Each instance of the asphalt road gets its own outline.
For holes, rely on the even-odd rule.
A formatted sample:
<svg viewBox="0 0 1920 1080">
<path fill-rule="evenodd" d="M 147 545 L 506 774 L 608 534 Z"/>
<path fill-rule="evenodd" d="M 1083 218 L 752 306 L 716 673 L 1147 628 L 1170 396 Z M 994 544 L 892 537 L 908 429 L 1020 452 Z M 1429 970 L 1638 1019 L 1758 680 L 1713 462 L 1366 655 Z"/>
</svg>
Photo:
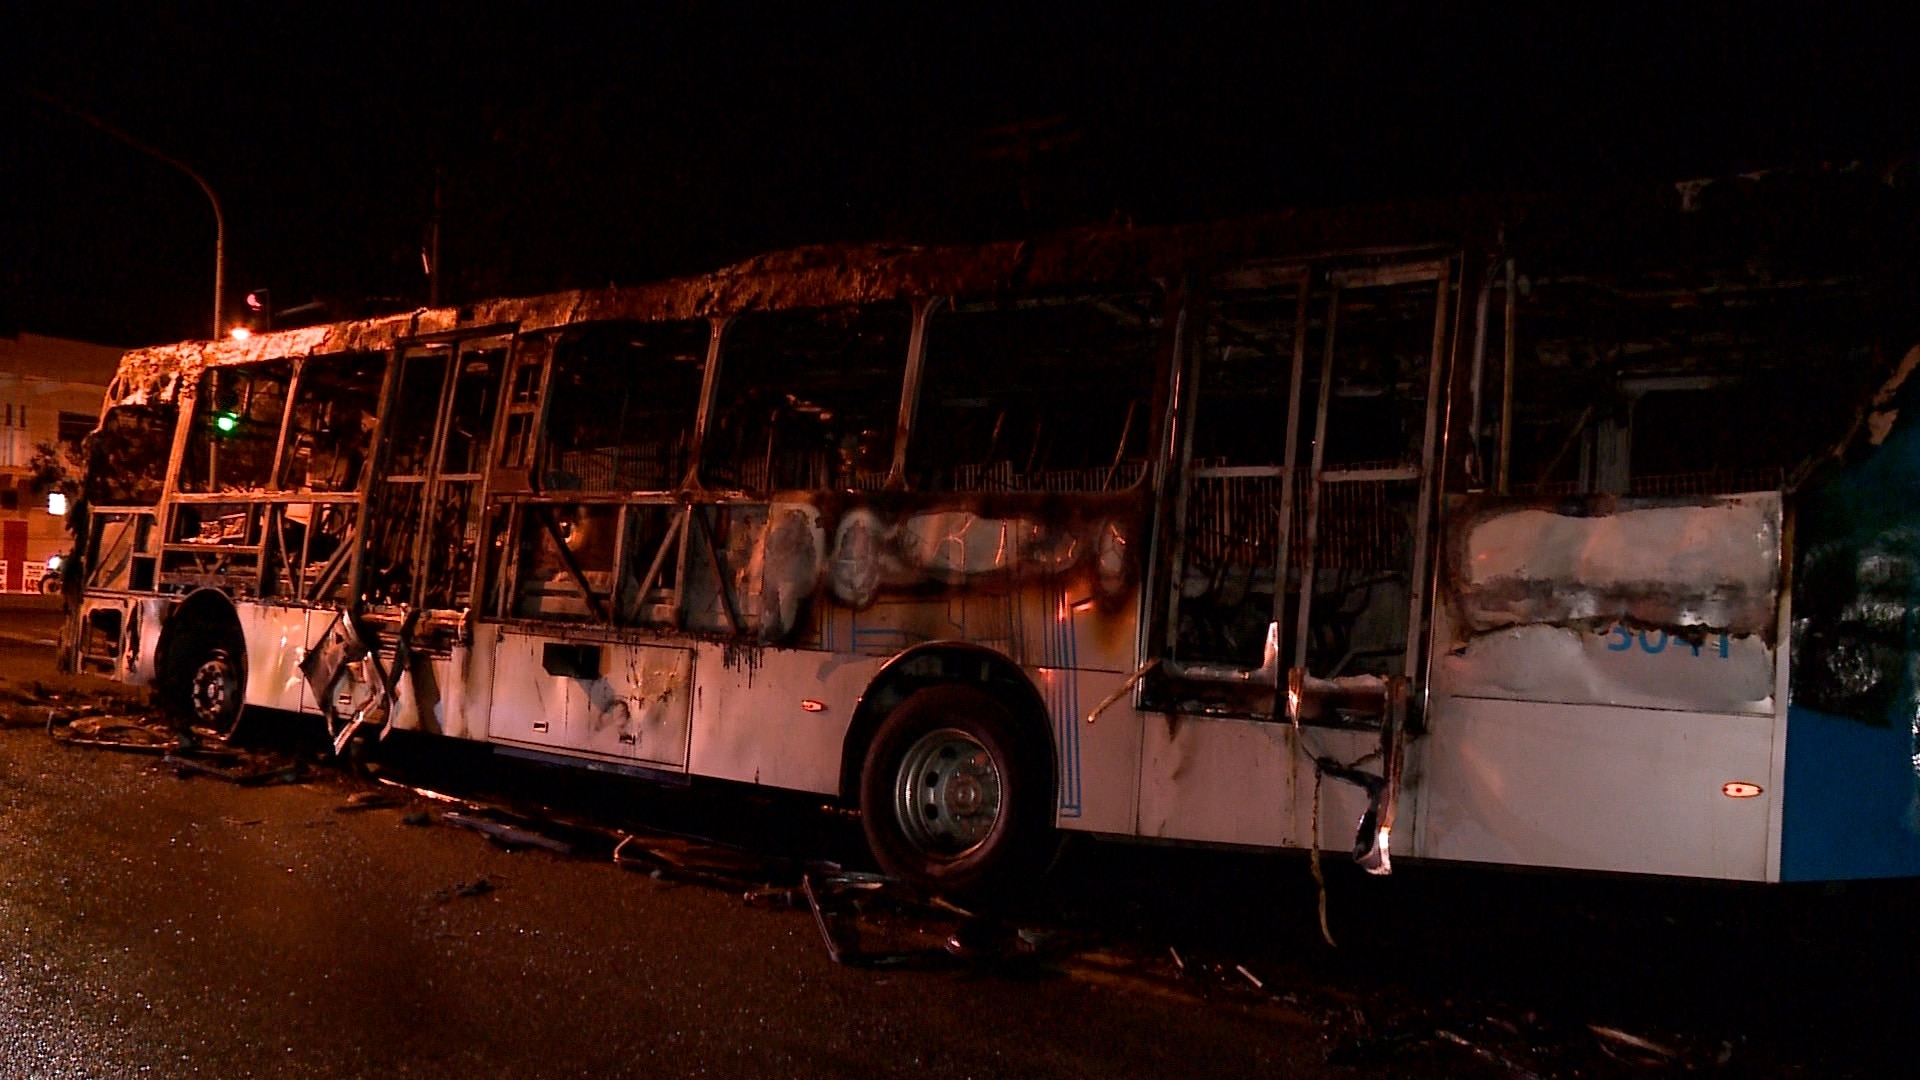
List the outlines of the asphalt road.
<svg viewBox="0 0 1920 1080">
<path fill-rule="evenodd" d="M 1920 968 L 1920 891 L 1911 883 L 1832 890 L 1783 890 L 1411 867 L 1382 882 L 1331 862 L 1327 912 L 1338 949 L 1321 942 L 1309 869 L 1302 858 L 1097 845 L 1069 846 L 1041 898 L 1000 924 L 974 923 L 879 892 L 824 890 L 836 942 L 884 965 L 835 964 L 795 883 L 808 859 L 858 864 L 857 826 L 808 803 L 734 789 L 667 791 L 500 762 L 474 750 L 393 739 L 374 755 L 379 774 L 490 801 L 533 805 L 590 828 L 542 827 L 577 850 L 506 849 L 446 822 L 447 804 L 405 793 L 388 807 L 342 813 L 356 799 L 399 791 L 329 764 L 312 766 L 297 784 L 247 787 L 180 772 L 153 755 L 63 745 L 46 732 L 47 709 L 138 713 L 137 702 L 99 697 L 104 685 L 55 675 L 34 630 L 0 614 L 0 1077 L 724 1076 L 971 1077 L 1335 1076 L 1876 1075 L 1903 1072 Z M 271 715 L 247 721 L 248 767 L 276 767 L 312 752 L 312 733 Z M 692 832 L 726 841 L 726 848 L 655 841 L 640 873 L 613 863 L 608 829 Z M 972 946 L 957 957 L 943 946 L 958 931 Z"/>
<path fill-rule="evenodd" d="M 62 618 L 61 601 L 59 597 L 13 594 L 0 594 L 0 645 L 23 645 L 50 644 L 58 639 Z"/>
</svg>

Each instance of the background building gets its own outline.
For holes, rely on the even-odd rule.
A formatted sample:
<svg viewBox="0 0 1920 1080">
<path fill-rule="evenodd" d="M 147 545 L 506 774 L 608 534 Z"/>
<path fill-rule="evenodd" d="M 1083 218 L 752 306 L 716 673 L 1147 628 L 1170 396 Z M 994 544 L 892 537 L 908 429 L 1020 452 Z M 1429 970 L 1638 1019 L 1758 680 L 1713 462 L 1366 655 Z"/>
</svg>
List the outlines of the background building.
<svg viewBox="0 0 1920 1080">
<path fill-rule="evenodd" d="M 70 547 L 62 518 L 49 512 L 47 496 L 33 492 L 34 459 L 39 448 L 67 446 L 76 456 L 80 442 L 97 422 L 105 392 L 123 350 L 114 347 L 24 333 L 16 337 L 0 337 L 0 592 L 36 591 L 46 558 Z"/>
</svg>

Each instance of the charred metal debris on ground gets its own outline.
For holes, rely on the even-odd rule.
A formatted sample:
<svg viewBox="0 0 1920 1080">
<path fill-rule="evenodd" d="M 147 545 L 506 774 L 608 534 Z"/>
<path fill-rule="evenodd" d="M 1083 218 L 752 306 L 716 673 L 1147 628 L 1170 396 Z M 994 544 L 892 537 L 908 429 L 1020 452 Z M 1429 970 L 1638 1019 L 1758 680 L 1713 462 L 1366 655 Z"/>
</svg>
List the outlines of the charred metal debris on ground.
<svg viewBox="0 0 1920 1080">
<path fill-rule="evenodd" d="M 1611 1070 L 1690 1072 L 1731 1066 L 1740 1053 L 1743 1039 L 1636 1032 L 1605 1022 L 1551 1017 L 1505 1003 L 1406 1000 L 1389 991 L 1351 992 L 1273 969 L 1275 965 L 1118 937 L 1046 916 L 1024 920 L 977 914 L 879 874 L 850 870 L 832 862 L 757 852 L 691 835 L 614 828 L 545 807 L 510 805 L 458 796 L 407 783 L 376 763 L 362 766 L 373 785 L 351 793 L 333 809 L 342 815 L 394 811 L 400 825 L 444 824 L 478 833 L 505 850 L 540 849 L 559 857 L 604 860 L 665 884 L 699 885 L 738 895 L 747 905 L 802 913 L 811 919 L 833 964 L 870 971 L 950 972 L 1016 979 L 1056 977 L 1243 1012 L 1256 1019 L 1313 1030 L 1330 1064 L 1364 1070 L 1418 1068 L 1520 1078 L 1584 1075 Z M 242 785 L 298 783 L 312 776 L 308 756 L 211 742 L 181 747 L 176 731 L 156 715 L 107 698 L 58 692 L 37 685 L 25 691 L 0 687 L 0 725 L 42 726 L 60 745 L 151 754 L 182 779 L 211 778 Z M 436 904 L 489 897 L 503 887 L 500 875 L 484 875 L 431 893 Z"/>
</svg>

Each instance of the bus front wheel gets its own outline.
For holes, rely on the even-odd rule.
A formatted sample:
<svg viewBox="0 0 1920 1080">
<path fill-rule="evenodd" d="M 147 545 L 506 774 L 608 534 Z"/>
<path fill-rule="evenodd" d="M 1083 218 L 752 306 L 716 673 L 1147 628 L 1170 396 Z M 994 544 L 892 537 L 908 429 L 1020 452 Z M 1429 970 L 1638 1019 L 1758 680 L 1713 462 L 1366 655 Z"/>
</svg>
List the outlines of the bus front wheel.
<svg viewBox="0 0 1920 1080">
<path fill-rule="evenodd" d="M 1023 727 L 1004 704 L 975 686 L 956 684 L 923 688 L 908 697 L 882 722 L 865 756 L 860 789 L 863 826 L 869 845 L 885 872 L 931 892 L 980 899 L 1007 896 L 1036 881 L 1051 853 L 1053 800 L 1050 747 Z"/>
<path fill-rule="evenodd" d="M 202 630 L 195 633 L 176 650 L 169 675 L 168 705 L 176 717 L 221 739 L 230 737 L 238 724 L 244 693 L 244 669 L 240 660 L 244 647 L 239 642 Z"/>
</svg>

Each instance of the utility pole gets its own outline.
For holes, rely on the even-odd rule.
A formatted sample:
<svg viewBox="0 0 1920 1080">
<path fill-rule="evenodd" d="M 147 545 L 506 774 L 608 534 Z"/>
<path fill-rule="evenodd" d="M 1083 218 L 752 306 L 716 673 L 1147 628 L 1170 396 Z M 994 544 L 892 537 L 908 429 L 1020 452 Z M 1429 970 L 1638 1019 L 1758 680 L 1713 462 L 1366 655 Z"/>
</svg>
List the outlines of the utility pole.
<svg viewBox="0 0 1920 1080">
<path fill-rule="evenodd" d="M 224 217 L 220 202 L 208 182 L 197 172 L 179 160 L 137 139 L 107 122 L 37 89 L 24 88 L 29 95 L 97 129 L 123 143 L 184 173 L 196 183 L 209 200 L 213 210 L 216 228 L 213 316 L 211 337 L 217 339 L 222 336 L 224 281 L 224 260 L 225 232 Z"/>
<path fill-rule="evenodd" d="M 441 253 L 442 192 L 444 170 L 437 166 L 435 170 L 430 237 L 430 258 L 428 270 L 429 284 L 429 307 L 440 307 L 442 292 Z"/>
</svg>

